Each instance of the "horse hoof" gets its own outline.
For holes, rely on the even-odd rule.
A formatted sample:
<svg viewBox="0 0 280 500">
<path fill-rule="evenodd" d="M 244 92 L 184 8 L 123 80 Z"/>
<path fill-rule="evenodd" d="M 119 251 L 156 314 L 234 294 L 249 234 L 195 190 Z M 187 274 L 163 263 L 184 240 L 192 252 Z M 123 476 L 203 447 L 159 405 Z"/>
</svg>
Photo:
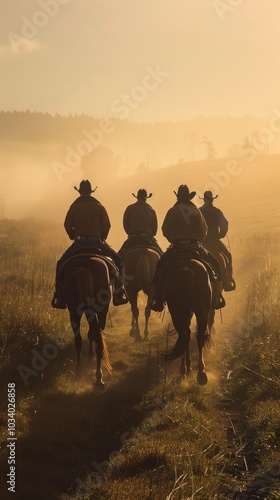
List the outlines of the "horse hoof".
<svg viewBox="0 0 280 500">
<path fill-rule="evenodd" d="M 150 337 L 147 335 L 144 336 L 144 341 L 150 341 Z"/>
<path fill-rule="evenodd" d="M 135 342 L 142 342 L 143 339 L 142 339 L 141 335 L 136 335 L 135 338 Z"/>
<path fill-rule="evenodd" d="M 130 336 L 134 338 L 136 335 L 136 333 L 134 329 L 131 329 L 129 335 L 130 333 Z"/>
<path fill-rule="evenodd" d="M 207 375 L 204 371 L 202 372 L 198 372 L 197 377 L 197 381 L 199 385 L 206 385 L 208 380 Z"/>
</svg>

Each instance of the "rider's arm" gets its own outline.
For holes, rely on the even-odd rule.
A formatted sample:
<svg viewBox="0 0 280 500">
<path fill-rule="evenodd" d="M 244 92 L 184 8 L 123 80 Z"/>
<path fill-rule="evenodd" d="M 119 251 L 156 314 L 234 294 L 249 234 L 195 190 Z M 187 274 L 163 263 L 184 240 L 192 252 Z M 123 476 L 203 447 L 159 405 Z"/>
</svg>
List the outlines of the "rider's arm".
<svg viewBox="0 0 280 500">
<path fill-rule="evenodd" d="M 129 235 L 131 232 L 129 221 L 130 219 L 130 209 L 127 207 L 124 213 L 123 218 L 123 227 L 126 233 Z"/>
<path fill-rule="evenodd" d="M 219 237 L 220 239 L 225 237 L 228 231 L 228 222 L 226 218 L 224 216 L 222 212 L 220 212 L 219 221 Z"/>
<path fill-rule="evenodd" d="M 111 226 L 108 214 L 105 208 L 102 206 L 100 218 L 101 232 L 101 238 L 102 240 L 106 240 Z"/>
<path fill-rule="evenodd" d="M 71 206 L 67 213 L 65 218 L 64 227 L 70 239 L 73 240 L 75 236 L 74 231 L 74 215 L 72 207 Z"/>
<path fill-rule="evenodd" d="M 163 222 L 162 227 L 162 231 L 164 238 L 165 236 L 170 243 L 171 241 L 171 233 L 170 229 L 172 230 L 173 221 L 171 220 L 173 219 L 172 214 L 172 209 L 170 209 L 167 213 Z"/>
<path fill-rule="evenodd" d="M 204 217 L 201 211 L 199 209 L 199 220 L 200 224 L 199 230 L 200 234 L 199 241 L 203 241 L 206 236 L 208 231 L 208 227 Z"/>
<path fill-rule="evenodd" d="M 155 211 L 153 209 L 152 225 L 151 223 L 152 227 L 152 236 L 155 236 L 157 232 L 158 226 L 157 216 Z"/>
</svg>

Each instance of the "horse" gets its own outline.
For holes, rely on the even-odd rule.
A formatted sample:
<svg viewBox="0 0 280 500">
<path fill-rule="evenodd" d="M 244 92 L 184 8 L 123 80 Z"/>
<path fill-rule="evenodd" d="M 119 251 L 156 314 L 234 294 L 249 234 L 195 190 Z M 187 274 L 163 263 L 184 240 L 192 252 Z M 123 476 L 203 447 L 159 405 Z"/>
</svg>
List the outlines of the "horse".
<svg viewBox="0 0 280 500">
<path fill-rule="evenodd" d="M 144 340 L 149 340 L 149 321 L 151 310 L 149 304 L 154 294 L 153 278 L 155 273 L 157 261 L 158 261 L 160 256 L 157 251 L 147 247 L 135 247 L 135 248 L 128 249 L 123 258 L 123 265 L 125 277 L 125 286 L 131 308 L 132 318 L 131 325 L 130 336 L 135 338 L 135 341 L 141 341 L 142 339 L 139 326 L 139 309 L 137 305 L 138 294 L 141 290 L 147 295 L 147 301 L 145 309 L 145 317 Z"/>
<path fill-rule="evenodd" d="M 208 317 L 210 309 L 212 296 L 212 289 L 208 273 L 203 263 L 193 259 L 181 259 L 169 263 L 165 272 L 164 281 L 164 295 L 172 320 L 174 327 L 178 334 L 178 338 L 173 348 L 163 355 L 169 361 L 181 357 L 180 374 L 180 381 L 191 374 L 191 361 L 189 352 L 190 332 L 190 325 L 193 314 L 195 315 L 197 324 L 198 366 L 197 382 L 201 385 L 205 385 L 208 381 L 207 376 L 204 370 L 203 352 L 203 348 L 205 344 L 211 345 L 211 334 L 208 328 Z"/>
<path fill-rule="evenodd" d="M 107 263 L 98 255 L 90 256 L 78 255 L 73 257 L 66 262 L 63 271 L 63 291 L 66 303 L 69 313 L 71 326 L 75 337 L 75 345 L 77 354 L 76 369 L 76 375 L 80 377 L 81 369 L 80 357 L 82 345 L 82 339 L 80 330 L 81 318 L 85 314 L 89 327 L 88 333 L 89 345 L 89 360 L 93 359 L 94 355 L 92 344 L 95 343 L 96 359 L 96 388 L 104 388 L 104 383 L 102 377 L 102 360 L 110 373 L 111 367 L 106 344 L 103 332 L 106 323 L 106 319 L 111 299 L 111 293 L 109 271 Z"/>
</svg>

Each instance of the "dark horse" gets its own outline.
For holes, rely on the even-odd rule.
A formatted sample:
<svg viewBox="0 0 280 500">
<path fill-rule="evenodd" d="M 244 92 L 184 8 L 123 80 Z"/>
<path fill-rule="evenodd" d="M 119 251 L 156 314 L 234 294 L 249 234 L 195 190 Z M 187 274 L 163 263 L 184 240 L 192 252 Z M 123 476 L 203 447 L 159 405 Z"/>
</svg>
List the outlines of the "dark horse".
<svg viewBox="0 0 280 500">
<path fill-rule="evenodd" d="M 88 335 L 89 343 L 89 359 L 92 359 L 94 355 L 92 347 L 94 341 L 96 353 L 96 387 L 103 387 L 101 363 L 102 361 L 110 372 L 111 368 L 103 332 L 106 322 L 106 318 L 111 298 L 111 293 L 109 273 L 107 264 L 100 256 L 83 256 L 79 255 L 71 259 L 66 263 L 63 271 L 64 293 L 65 298 L 70 317 L 71 326 L 75 337 L 75 345 L 77 353 L 77 359 L 76 372 L 79 377 L 81 371 L 80 356 L 82 345 L 82 339 L 80 331 L 80 326 L 82 315 L 85 314 L 89 327 Z"/>
<path fill-rule="evenodd" d="M 191 373 L 191 363 L 189 351 L 190 331 L 190 325 L 193 314 L 195 314 L 197 325 L 198 365 L 198 371 L 197 380 L 200 385 L 206 384 L 208 379 L 204 369 L 203 352 L 203 348 L 206 343 L 210 343 L 211 337 L 208 327 L 208 318 L 211 302 L 212 291 L 208 273 L 204 265 L 195 259 L 185 260 L 172 261 L 167 268 L 164 280 L 164 294 L 173 323 L 178 335 L 177 341 L 175 345 L 170 351 L 165 354 L 166 360 L 172 360 L 181 357 L 180 378 L 181 380 Z"/>
<path fill-rule="evenodd" d="M 139 317 L 139 310 L 137 303 L 138 293 L 142 290 L 147 296 L 147 301 L 145 309 L 145 320 L 144 339 L 149 340 L 149 329 L 148 325 L 151 312 L 149 304 L 154 293 L 153 279 L 156 268 L 156 264 L 159 259 L 159 254 L 153 249 L 140 247 L 136 247 L 128 250 L 123 258 L 123 264 L 126 282 L 125 286 L 131 307 L 132 318 L 130 334 L 137 341 L 142 340 L 138 321 Z"/>
</svg>

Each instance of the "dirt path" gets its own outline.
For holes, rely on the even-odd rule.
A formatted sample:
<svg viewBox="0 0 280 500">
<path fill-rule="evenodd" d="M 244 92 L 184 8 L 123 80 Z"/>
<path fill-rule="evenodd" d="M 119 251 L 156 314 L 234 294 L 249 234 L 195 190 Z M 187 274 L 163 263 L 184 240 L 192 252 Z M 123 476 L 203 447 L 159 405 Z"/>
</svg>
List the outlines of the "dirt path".
<svg viewBox="0 0 280 500">
<path fill-rule="evenodd" d="M 144 414 L 134 406 L 142 400 L 145 393 L 150 385 L 158 382 L 159 372 L 157 366 L 158 360 L 149 358 L 149 344 L 134 345 L 128 335 L 130 314 L 128 307 L 123 315 L 125 322 L 124 326 L 119 317 L 113 318 L 113 326 L 108 337 L 109 344 L 114 371 L 113 377 L 106 376 L 107 388 L 102 394 L 92 390 L 93 377 L 92 368 L 84 370 L 83 378 L 77 382 L 69 370 L 69 359 L 76 359 L 73 345 L 65 350 L 59 364 L 44 383 L 42 390 L 36 391 L 32 403 L 28 409 L 29 420 L 29 431 L 17 442 L 17 500 L 57 499 L 61 493 L 71 494 L 86 475 L 95 471 L 99 474 L 101 465 L 111 454 L 120 449 L 133 428 L 143 420 Z M 238 327 L 242 318 L 242 309 L 247 292 L 247 284 L 258 265 L 256 261 L 253 266 L 243 265 L 236 266 L 237 291 L 225 295 L 228 304 L 222 315 L 223 319 L 222 324 L 218 314 L 216 320 L 215 348 L 205 356 L 210 375 L 219 359 L 225 344 L 232 341 L 239 332 Z M 239 409 L 224 398 L 218 402 L 217 407 L 228 429 L 229 453 L 236 454 L 236 461 L 232 473 L 239 476 L 241 482 L 248 473 L 248 467 L 242 441 L 242 432 L 238 424 L 240 417 Z M 163 327 L 156 318 L 153 326 L 158 333 L 154 334 L 151 344 L 154 357 L 157 349 L 157 336 L 164 342 Z M 168 323 L 167 317 L 164 324 Z"/>
<path fill-rule="evenodd" d="M 129 334 L 128 308 L 125 316 L 127 320 L 124 325 L 117 318 L 113 318 L 114 328 L 108 328 L 107 340 L 114 373 L 110 376 L 105 370 L 104 377 L 106 384 L 104 392 L 93 390 L 95 361 L 89 366 L 87 360 L 87 343 L 85 339 L 82 353 L 83 373 L 81 379 L 77 380 L 73 372 L 76 353 L 73 345 L 65 348 L 59 358 L 53 362 L 41 380 L 41 386 L 35 388 L 24 396 L 29 402 L 24 421 L 28 422 L 26 432 L 17 440 L 16 480 L 16 498 L 20 500 L 49 500 L 58 498 L 63 493 L 71 494 L 75 491 L 78 484 L 85 479 L 87 474 L 94 472 L 100 473 L 100 464 L 109 458 L 110 454 L 118 451 L 129 435 L 132 429 L 140 423 L 145 415 L 134 406 L 141 401 L 148 387 L 159 374 L 149 368 L 149 343 L 134 344 Z M 2 481 L 0 499 L 11 499 L 11 494 L 7 492 L 6 478 L 7 468 L 7 453 L 2 452 L 1 461 Z M 160 322 L 156 321 L 158 329 Z"/>
</svg>

